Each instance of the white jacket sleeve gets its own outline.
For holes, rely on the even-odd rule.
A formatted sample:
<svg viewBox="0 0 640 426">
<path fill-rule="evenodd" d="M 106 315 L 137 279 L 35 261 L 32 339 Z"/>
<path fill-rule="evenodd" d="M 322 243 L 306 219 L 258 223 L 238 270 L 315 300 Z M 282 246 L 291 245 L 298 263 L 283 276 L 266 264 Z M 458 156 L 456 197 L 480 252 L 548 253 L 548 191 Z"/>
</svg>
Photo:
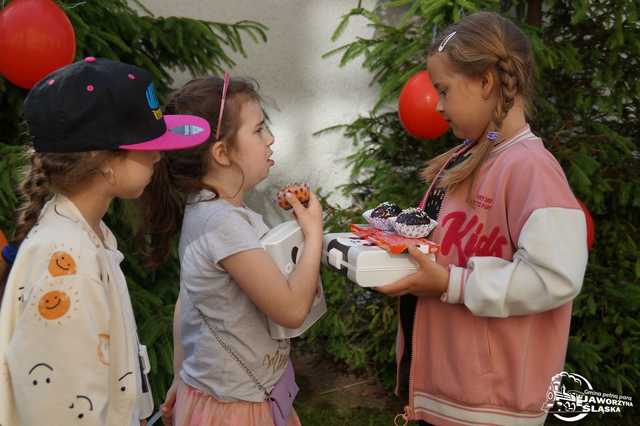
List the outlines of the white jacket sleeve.
<svg viewBox="0 0 640 426">
<path fill-rule="evenodd" d="M 0 308 L 0 425 L 15 425 L 19 424 L 15 407 L 15 403 L 12 390 L 9 368 L 6 358 L 6 352 L 12 337 L 17 317 L 17 307 L 15 302 L 20 297 L 18 286 L 11 286 L 7 285 L 2 300 L 2 304 Z"/>
<path fill-rule="evenodd" d="M 101 282 L 79 275 L 46 278 L 32 285 L 27 293 L 15 321 L 15 330 L 5 344 L 4 358 L 10 377 L 10 385 L 6 390 L 10 392 L 9 405 L 13 401 L 21 425 L 47 424 L 53 426 L 74 425 L 105 426 L 109 387 L 109 311 L 106 291 Z M 12 305 L 14 301 L 5 300 L 4 306 Z M 8 319 L 3 313 L 3 322 Z"/>
<path fill-rule="evenodd" d="M 582 210 L 552 207 L 534 210 L 524 224 L 517 243 L 517 249 L 511 261 L 495 257 L 471 257 L 465 268 L 452 266 L 450 270 L 449 287 L 444 301 L 450 303 L 464 303 L 474 315 L 492 317 L 504 317 L 536 313 L 556 308 L 573 299 L 580 292 L 587 263 L 588 252 L 586 242 L 586 221 Z"/>
</svg>

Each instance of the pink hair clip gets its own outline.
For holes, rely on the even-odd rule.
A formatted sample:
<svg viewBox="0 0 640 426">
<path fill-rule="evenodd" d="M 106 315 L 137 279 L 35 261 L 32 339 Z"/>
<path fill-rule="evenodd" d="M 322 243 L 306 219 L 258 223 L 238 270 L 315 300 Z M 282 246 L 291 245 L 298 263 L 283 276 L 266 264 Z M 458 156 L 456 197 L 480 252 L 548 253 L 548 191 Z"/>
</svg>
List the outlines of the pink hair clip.
<svg viewBox="0 0 640 426">
<path fill-rule="evenodd" d="M 225 72 L 224 75 L 223 87 L 222 92 L 220 108 L 216 129 L 216 134 L 215 141 L 219 141 L 222 120 L 225 102 L 226 100 L 227 91 L 230 79 L 228 72 Z"/>
</svg>

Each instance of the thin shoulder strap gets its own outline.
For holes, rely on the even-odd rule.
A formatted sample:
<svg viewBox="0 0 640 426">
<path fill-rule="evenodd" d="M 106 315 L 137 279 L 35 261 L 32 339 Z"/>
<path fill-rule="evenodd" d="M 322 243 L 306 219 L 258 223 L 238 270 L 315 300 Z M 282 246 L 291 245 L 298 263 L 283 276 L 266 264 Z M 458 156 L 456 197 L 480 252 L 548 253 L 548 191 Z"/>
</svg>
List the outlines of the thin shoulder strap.
<svg viewBox="0 0 640 426">
<path fill-rule="evenodd" d="M 188 299 L 191 304 L 199 314 L 205 324 L 221 347 L 239 364 L 254 383 L 259 390 L 264 393 L 266 397 L 270 397 L 270 392 L 268 392 L 265 386 L 260 383 L 260 382 L 249 368 L 245 364 L 237 353 L 232 349 L 230 345 L 226 343 L 210 324 L 203 312 L 197 307 L 193 301 Z M 188 291 L 185 287 L 184 295 L 189 298 Z"/>
<path fill-rule="evenodd" d="M 428 199 L 432 192 L 442 173 L 451 162 L 452 160 L 465 153 L 474 146 L 474 143 L 469 143 L 465 142 L 460 149 L 453 153 L 441 168 L 436 175 L 432 180 L 419 205 L 420 209 L 424 210 Z"/>
</svg>

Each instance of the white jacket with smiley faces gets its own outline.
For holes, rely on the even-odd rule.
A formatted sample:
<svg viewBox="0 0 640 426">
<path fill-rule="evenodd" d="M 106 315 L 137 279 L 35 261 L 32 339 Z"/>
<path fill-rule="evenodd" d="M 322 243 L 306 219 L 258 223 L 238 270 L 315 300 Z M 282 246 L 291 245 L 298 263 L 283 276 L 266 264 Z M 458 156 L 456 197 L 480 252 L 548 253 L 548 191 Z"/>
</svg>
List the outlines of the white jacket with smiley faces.
<svg viewBox="0 0 640 426">
<path fill-rule="evenodd" d="M 71 201 L 58 193 L 44 206 L 38 223 L 23 242 L 8 279 L 0 313 L 0 426 L 30 425 L 71 426 L 75 425 L 100 426 L 139 425 L 139 419 L 149 415 L 153 405 L 146 375 L 149 363 L 138 340 L 133 312 L 124 276 L 119 266 L 124 256 L 117 250 L 116 240 L 108 227 L 101 222 L 104 244 L 97 236 Z"/>
</svg>

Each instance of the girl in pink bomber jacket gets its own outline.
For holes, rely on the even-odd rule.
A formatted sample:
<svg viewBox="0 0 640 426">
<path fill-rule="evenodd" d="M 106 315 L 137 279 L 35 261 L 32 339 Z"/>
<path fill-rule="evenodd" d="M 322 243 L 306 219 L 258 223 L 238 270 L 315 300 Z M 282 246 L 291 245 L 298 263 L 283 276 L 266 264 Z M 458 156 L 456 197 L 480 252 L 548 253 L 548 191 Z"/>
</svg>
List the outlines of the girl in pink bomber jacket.
<svg viewBox="0 0 640 426">
<path fill-rule="evenodd" d="M 449 425 L 541 425 L 546 419 L 544 404 L 552 376 L 563 370 L 569 332 L 572 301 L 581 288 L 587 261 L 586 220 L 558 162 L 545 148 L 542 141 L 532 133 L 525 119 L 526 102 L 532 85 L 533 60 L 528 39 L 512 22 L 493 13 L 481 12 L 468 16 L 443 32 L 428 54 L 428 70 L 439 95 L 438 111 L 445 117 L 455 135 L 466 142 L 429 162 L 423 176 L 432 183 L 421 206 L 439 223 L 430 237 L 442 246 L 435 263 L 412 247 L 410 251 L 421 266 L 417 273 L 377 290 L 400 299 L 400 324 L 397 342 L 397 393 L 408 400 L 403 420 L 418 420 L 420 424 Z"/>
</svg>

